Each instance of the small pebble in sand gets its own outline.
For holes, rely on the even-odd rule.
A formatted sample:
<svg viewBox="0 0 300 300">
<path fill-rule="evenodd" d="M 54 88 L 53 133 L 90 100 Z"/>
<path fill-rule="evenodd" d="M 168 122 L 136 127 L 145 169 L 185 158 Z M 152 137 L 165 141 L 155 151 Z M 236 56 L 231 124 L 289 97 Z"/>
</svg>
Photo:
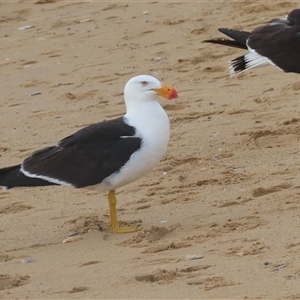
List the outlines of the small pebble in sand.
<svg viewBox="0 0 300 300">
<path fill-rule="evenodd" d="M 80 20 L 79 23 L 84 23 L 93 21 L 95 19 L 89 19 L 91 18 L 88 19 Z"/>
<path fill-rule="evenodd" d="M 63 239 L 63 243 L 68 243 L 78 241 L 83 239 L 80 235 L 77 235 L 69 237 L 64 240 Z"/>
<path fill-rule="evenodd" d="M 34 92 L 30 94 L 28 95 L 30 96 L 34 96 L 42 94 L 39 92 Z"/>
<path fill-rule="evenodd" d="M 24 259 L 20 261 L 23 263 L 30 263 L 35 261 L 35 258 L 31 257 L 27 257 L 29 258 L 24 258 Z"/>
<path fill-rule="evenodd" d="M 17 29 L 19 30 L 24 30 L 36 27 L 31 25 L 27 25 L 19 28 Z"/>
<path fill-rule="evenodd" d="M 186 255 L 185 259 L 188 260 L 195 260 L 203 258 L 203 256 L 199 254 L 195 254 L 197 255 Z"/>
</svg>

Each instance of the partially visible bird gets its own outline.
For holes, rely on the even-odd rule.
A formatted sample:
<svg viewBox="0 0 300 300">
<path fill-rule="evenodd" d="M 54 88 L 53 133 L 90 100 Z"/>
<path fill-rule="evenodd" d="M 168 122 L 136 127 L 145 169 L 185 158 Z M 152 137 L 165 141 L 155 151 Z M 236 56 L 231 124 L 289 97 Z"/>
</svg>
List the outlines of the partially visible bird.
<svg viewBox="0 0 300 300">
<path fill-rule="evenodd" d="M 274 19 L 262 26 L 255 28 L 252 32 L 242 31 L 224 28 L 219 28 L 218 30 L 234 40 L 219 38 L 205 40 L 202 42 L 207 42 L 245 49 L 250 51 L 246 54 L 230 60 L 230 74 L 234 75 L 255 67 L 271 64 L 286 72 L 300 73 L 300 9 L 295 9 L 288 14 L 285 18 L 279 19 Z"/>
<path fill-rule="evenodd" d="M 111 230 L 116 233 L 139 231 L 139 227 L 119 227 L 117 217 L 115 190 L 142 177 L 156 166 L 166 152 L 169 139 L 170 129 L 169 120 L 165 111 L 158 102 L 158 95 L 169 99 L 178 98 L 176 90 L 172 87 L 164 84 L 152 76 L 146 75 L 140 75 L 130 79 L 127 83 L 124 90 L 124 98 L 127 111 L 124 116 L 92 125 L 84 128 L 58 142 L 58 144 L 35 152 L 20 164 L 0 169 L 0 186 L 9 189 L 14 187 L 31 186 L 62 185 L 78 188 L 84 188 L 96 190 L 100 192 L 109 190 L 108 197 L 110 211 Z"/>
</svg>

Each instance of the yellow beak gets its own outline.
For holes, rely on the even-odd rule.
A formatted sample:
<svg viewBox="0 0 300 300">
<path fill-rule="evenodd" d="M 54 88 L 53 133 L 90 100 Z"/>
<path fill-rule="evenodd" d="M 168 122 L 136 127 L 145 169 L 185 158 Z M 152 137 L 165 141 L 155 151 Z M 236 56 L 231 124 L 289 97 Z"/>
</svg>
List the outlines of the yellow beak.
<svg viewBox="0 0 300 300">
<path fill-rule="evenodd" d="M 157 94 L 165 98 L 170 99 L 178 98 L 178 96 L 177 92 L 174 87 L 163 84 L 161 84 L 161 88 L 157 89 L 152 89 L 157 92 Z"/>
</svg>

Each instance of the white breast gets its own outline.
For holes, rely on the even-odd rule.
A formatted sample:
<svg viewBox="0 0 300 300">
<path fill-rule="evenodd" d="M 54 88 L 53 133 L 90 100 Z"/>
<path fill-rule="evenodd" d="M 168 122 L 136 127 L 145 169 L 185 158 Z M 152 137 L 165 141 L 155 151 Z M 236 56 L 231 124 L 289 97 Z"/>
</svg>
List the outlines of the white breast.
<svg viewBox="0 0 300 300">
<path fill-rule="evenodd" d="M 169 140 L 170 130 L 170 126 L 168 117 L 166 113 L 157 101 L 151 101 L 151 102 L 138 106 L 125 115 L 128 124 L 136 128 L 136 135 L 142 139 L 142 144 L 140 149 L 133 154 L 131 156 L 128 162 L 121 168 L 120 172 L 115 173 L 108 177 L 100 184 L 90 187 L 99 191 L 102 191 L 110 189 L 114 189 L 134 181 L 142 177 L 156 166 L 166 152 Z"/>
</svg>

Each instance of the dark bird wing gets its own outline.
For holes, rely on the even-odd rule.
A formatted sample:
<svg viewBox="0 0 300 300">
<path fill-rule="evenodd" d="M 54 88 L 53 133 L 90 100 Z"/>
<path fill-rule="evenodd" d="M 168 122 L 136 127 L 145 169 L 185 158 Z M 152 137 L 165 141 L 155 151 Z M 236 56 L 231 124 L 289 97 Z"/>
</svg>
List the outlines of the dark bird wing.
<svg viewBox="0 0 300 300">
<path fill-rule="evenodd" d="M 233 39 L 232 40 L 224 38 L 218 38 L 205 40 L 202 42 L 207 42 L 217 44 L 224 45 L 237 48 L 246 49 L 247 49 L 247 40 L 251 34 L 251 32 L 241 31 L 231 29 L 223 28 L 219 28 L 218 30 L 229 37 Z"/>
<path fill-rule="evenodd" d="M 291 72 L 300 73 L 300 25 L 289 26 L 286 24 L 279 24 L 275 25 L 267 26 L 262 26 L 255 29 L 251 35 L 248 41 L 248 46 L 262 56 L 266 57 L 270 60 L 277 66 L 281 69 L 286 72 Z"/>
<path fill-rule="evenodd" d="M 83 128 L 74 134 L 60 141 L 58 145 L 46 148 L 35 152 L 29 157 L 25 159 L 22 166 L 26 176 L 39 176 L 44 179 L 55 182 L 67 183 L 79 188 L 100 183 L 107 177 L 116 172 L 129 160 L 130 156 L 141 147 L 142 139 L 135 136 L 135 128 L 126 124 L 126 118 L 122 117 L 117 119 L 103 122 Z"/>
<path fill-rule="evenodd" d="M 36 178 L 32 178 L 25 175 L 20 171 L 21 167 L 21 165 L 17 165 L 13 166 L 0 169 L 0 185 L 9 189 L 9 188 L 25 186 L 38 186 L 55 185 L 55 183 L 53 183 L 40 179 Z"/>
</svg>

